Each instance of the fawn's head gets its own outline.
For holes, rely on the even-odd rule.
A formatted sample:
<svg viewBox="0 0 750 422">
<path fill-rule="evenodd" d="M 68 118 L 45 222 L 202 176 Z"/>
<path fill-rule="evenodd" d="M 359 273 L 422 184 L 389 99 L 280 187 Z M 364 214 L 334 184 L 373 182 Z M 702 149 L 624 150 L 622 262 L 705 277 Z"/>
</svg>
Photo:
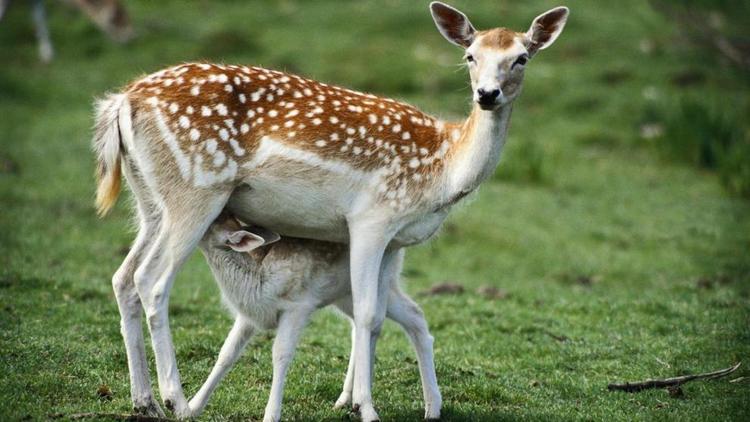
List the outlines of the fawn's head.
<svg viewBox="0 0 750 422">
<path fill-rule="evenodd" d="M 202 242 L 203 246 L 210 249 L 233 250 L 237 252 L 248 252 L 259 247 L 278 241 L 280 237 L 278 234 L 257 226 L 244 226 L 234 217 L 226 212 L 222 212 L 217 218 L 209 227 L 203 237 Z"/>
<path fill-rule="evenodd" d="M 570 11 L 565 7 L 556 7 L 540 15 L 534 19 L 529 30 L 525 32 L 517 32 L 504 28 L 498 28 L 482 31 L 476 31 L 465 14 L 441 2 L 431 2 L 430 9 L 434 20 L 441 34 L 450 42 L 465 49 L 465 59 L 469 69 L 474 100 L 483 110 L 494 110 L 512 102 L 520 93 L 525 68 L 527 63 L 537 52 L 550 46 L 563 30 Z"/>
</svg>

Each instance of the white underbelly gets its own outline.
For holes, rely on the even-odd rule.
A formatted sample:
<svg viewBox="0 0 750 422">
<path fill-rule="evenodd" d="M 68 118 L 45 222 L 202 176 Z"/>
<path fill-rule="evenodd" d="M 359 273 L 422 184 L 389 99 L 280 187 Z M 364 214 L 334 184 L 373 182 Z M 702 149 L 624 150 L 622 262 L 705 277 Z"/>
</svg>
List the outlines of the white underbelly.
<svg viewBox="0 0 750 422">
<path fill-rule="evenodd" d="M 377 208 L 376 191 L 377 175 L 353 169 L 340 162 L 323 162 L 312 153 L 288 148 L 268 138 L 264 138 L 256 157 L 243 180 L 244 184 L 237 188 L 230 197 L 227 206 L 228 210 L 245 222 L 255 224 L 277 232 L 283 236 L 313 239 L 343 243 L 349 243 L 347 217 L 364 210 Z M 424 242 L 439 229 L 448 212 L 446 208 L 425 214 L 415 213 L 410 218 L 399 221 L 399 216 L 391 215 L 400 227 L 393 240 L 393 246 L 408 246 Z M 384 207 L 383 212 L 392 211 Z"/>
<path fill-rule="evenodd" d="M 281 183 L 262 178 L 254 178 L 246 181 L 247 185 L 239 188 L 232 194 L 227 205 L 228 210 L 245 222 L 256 224 L 277 232 L 284 236 L 298 237 L 339 242 L 348 242 L 348 234 L 346 220 L 347 207 L 346 203 L 352 195 L 348 195 L 330 187 L 315 185 L 304 179 L 295 179 L 285 180 Z"/>
</svg>

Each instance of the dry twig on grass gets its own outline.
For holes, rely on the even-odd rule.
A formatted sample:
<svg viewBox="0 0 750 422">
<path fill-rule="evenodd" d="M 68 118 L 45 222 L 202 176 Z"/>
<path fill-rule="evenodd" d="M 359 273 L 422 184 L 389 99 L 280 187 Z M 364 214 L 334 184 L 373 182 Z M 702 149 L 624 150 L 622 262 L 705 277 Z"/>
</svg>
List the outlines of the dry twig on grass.
<svg viewBox="0 0 750 422">
<path fill-rule="evenodd" d="M 676 387 L 693 380 L 706 379 L 713 379 L 723 377 L 730 374 L 740 368 L 741 362 L 737 362 L 734 366 L 717 371 L 692 375 L 686 375 L 677 377 L 662 379 L 651 379 L 639 382 L 627 382 L 623 384 L 618 384 L 612 383 L 607 386 L 608 390 L 613 391 L 637 392 L 645 389 L 660 388 Z"/>
</svg>

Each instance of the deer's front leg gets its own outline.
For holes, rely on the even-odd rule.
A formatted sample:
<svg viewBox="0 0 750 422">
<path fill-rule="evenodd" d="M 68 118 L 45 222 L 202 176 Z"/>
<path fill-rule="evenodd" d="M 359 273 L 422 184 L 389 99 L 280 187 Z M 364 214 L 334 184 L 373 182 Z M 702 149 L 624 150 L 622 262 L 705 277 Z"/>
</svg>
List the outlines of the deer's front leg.
<svg viewBox="0 0 750 422">
<path fill-rule="evenodd" d="M 378 319 L 380 312 L 379 300 L 387 300 L 387 297 L 379 297 L 379 288 L 381 264 L 386 247 L 391 238 L 392 234 L 388 232 L 382 223 L 370 221 L 366 223 L 357 222 L 349 224 L 350 232 L 350 255 L 353 316 L 355 329 L 353 351 L 355 359 L 354 372 L 353 399 L 354 407 L 359 410 L 362 420 L 366 422 L 377 421 L 378 417 L 372 402 L 371 387 L 372 383 L 371 362 L 371 343 L 373 331 L 382 323 Z"/>
</svg>

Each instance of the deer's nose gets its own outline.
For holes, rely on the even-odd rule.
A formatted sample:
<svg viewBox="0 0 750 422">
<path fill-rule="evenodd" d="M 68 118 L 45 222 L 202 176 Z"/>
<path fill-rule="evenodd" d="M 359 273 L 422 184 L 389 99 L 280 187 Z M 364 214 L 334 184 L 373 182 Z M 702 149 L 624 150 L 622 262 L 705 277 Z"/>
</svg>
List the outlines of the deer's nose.
<svg viewBox="0 0 750 422">
<path fill-rule="evenodd" d="M 500 94 L 500 90 L 496 89 L 488 91 L 482 88 L 478 88 L 477 92 L 479 103 L 484 104 L 493 104 Z"/>
</svg>

